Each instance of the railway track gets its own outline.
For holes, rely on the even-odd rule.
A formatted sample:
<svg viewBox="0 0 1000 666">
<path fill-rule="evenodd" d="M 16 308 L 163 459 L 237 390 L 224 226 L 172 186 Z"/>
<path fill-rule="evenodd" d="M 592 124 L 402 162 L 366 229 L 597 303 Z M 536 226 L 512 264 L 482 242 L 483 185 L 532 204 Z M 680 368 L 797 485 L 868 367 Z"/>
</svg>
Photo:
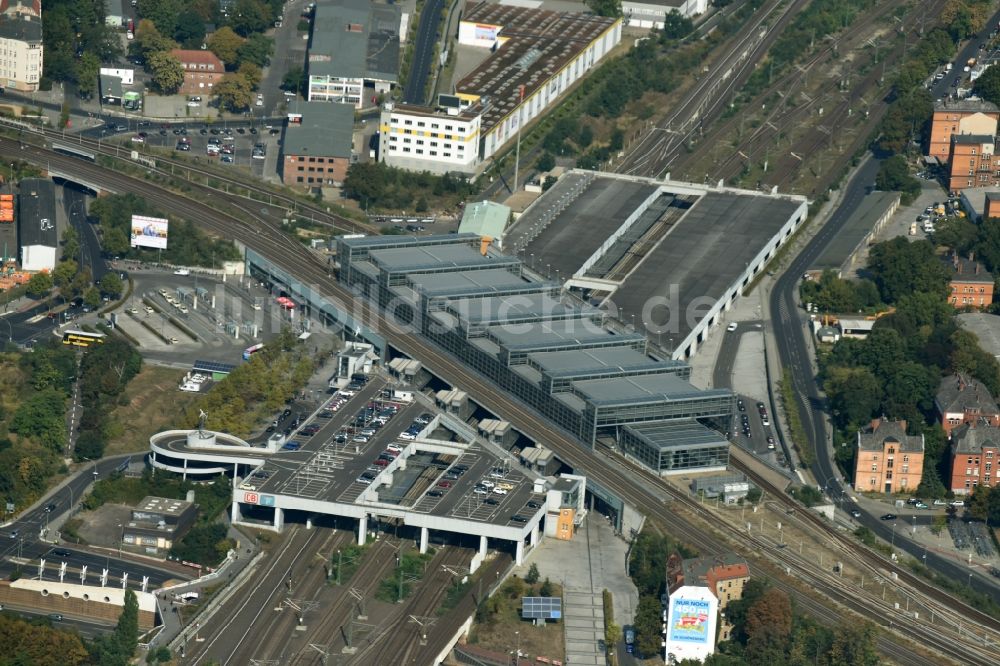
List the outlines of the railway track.
<svg viewBox="0 0 1000 666">
<path fill-rule="evenodd" d="M 320 561 L 329 562 L 330 553 L 354 541 L 353 533 L 347 531 L 329 532 L 313 529 L 318 533 L 326 533 L 321 546 L 314 550 L 304 548 L 296 567 L 289 569 L 293 581 L 290 590 L 283 582 L 277 589 L 277 594 L 270 598 L 259 619 L 254 625 L 246 628 L 247 633 L 244 639 L 238 642 L 224 664 L 250 664 L 252 659 L 272 659 L 281 657 L 294 633 L 300 617 L 299 611 L 288 603 L 288 599 L 295 599 L 297 603 L 309 603 L 315 601 L 318 594 L 326 588 L 326 573 Z M 307 610 L 302 621 L 308 622 L 314 614 Z"/>
<path fill-rule="evenodd" d="M 376 629 L 368 646 L 355 654 L 349 663 L 361 665 L 366 664 L 395 664 L 399 666 L 411 664 L 415 654 L 423 644 L 427 644 L 428 624 L 444 599 L 455 576 L 455 567 L 467 567 L 475 551 L 456 547 L 447 547 L 434 558 L 429 566 L 431 570 L 402 606 L 398 606 Z M 433 624 L 441 620 L 435 618 Z M 395 632 L 394 637 L 389 634 Z"/>
<path fill-rule="evenodd" d="M 864 36 L 875 26 L 884 20 L 904 2 L 886 2 L 878 4 L 840 33 L 832 37 L 805 62 L 797 65 L 781 76 L 745 105 L 749 108 L 762 101 L 780 97 L 781 102 L 772 106 L 764 120 L 734 146 L 729 142 L 744 122 L 740 113 L 717 125 L 696 142 L 702 145 L 726 145 L 726 153 L 721 160 L 715 160 L 712 165 L 711 179 L 728 179 L 737 175 L 745 162 L 756 153 L 774 149 L 778 140 L 785 131 L 800 124 L 822 104 L 821 97 L 806 97 L 805 103 L 791 105 L 792 100 L 801 93 L 800 89 L 809 74 L 818 66 L 832 61 L 836 51 L 849 51 L 862 45 Z M 849 98 L 855 104 L 861 96 L 859 92 L 869 91 L 880 75 L 868 75 L 862 84 L 853 87 Z M 678 168 L 695 168 L 699 153 L 690 154 L 679 154 L 674 165 Z M 900 27 L 906 30 L 913 30 L 918 22 L 916 12 L 909 12 L 903 18 Z M 937 0 L 920 13 L 936 15 L 945 4 L 942 0 Z M 900 57 L 900 53 L 887 48 L 882 62 Z M 808 151 L 790 145 L 788 152 L 809 155 Z M 784 155 L 798 163 L 797 157 L 775 152 L 776 161 Z M 874 68 L 871 73 L 879 74 L 880 68 Z M 824 117 L 830 117 L 834 114 L 824 113 Z"/>
<path fill-rule="evenodd" d="M 347 642 L 345 626 L 349 624 L 354 611 L 356 601 L 348 590 L 354 590 L 360 593 L 366 600 L 372 596 L 381 582 L 387 577 L 395 565 L 395 559 L 400 543 L 386 538 L 373 543 L 365 554 L 362 562 L 349 581 L 337 588 L 334 601 L 322 608 L 322 614 L 317 621 L 309 625 L 303 636 L 303 642 L 324 645 L 328 652 L 343 640 Z M 318 659 L 322 664 L 322 654 L 315 650 L 302 649 L 288 659 L 287 664 L 291 666 L 306 666 L 313 663 Z"/>
<path fill-rule="evenodd" d="M 175 178 L 174 168 L 187 175 L 187 184 L 203 189 L 229 193 L 226 189 L 210 188 L 204 182 L 214 181 L 224 186 L 259 194 L 261 198 L 250 196 L 243 197 L 248 203 L 261 204 L 307 213 L 313 221 L 346 232 L 380 233 L 375 226 L 329 212 L 322 208 L 289 195 L 258 180 L 237 178 L 214 170 L 207 169 L 157 153 L 151 156 L 157 164 L 157 171 Z M 22 141 L 26 138 L 42 137 L 49 142 L 56 142 L 82 149 L 107 157 L 122 160 L 138 168 L 144 168 L 141 163 L 121 157 L 121 150 L 130 151 L 130 146 L 122 147 L 112 143 L 92 139 L 78 135 L 68 138 L 61 132 L 46 128 L 12 123 L 5 119 L 0 119 L 0 124 L 11 129 L 28 128 L 28 134 L 22 134 Z M 192 176 L 200 178 L 203 182 L 191 181 Z"/>
<path fill-rule="evenodd" d="M 188 659 L 185 663 L 195 666 L 211 659 L 218 659 L 222 664 L 235 663 L 231 658 L 250 637 L 253 629 L 258 621 L 267 622 L 272 609 L 283 595 L 287 572 L 297 572 L 303 553 L 310 553 L 325 546 L 332 535 L 291 527 L 285 543 L 279 550 L 270 554 L 261 572 L 253 574 L 257 580 L 240 589 L 224 607 L 229 615 L 213 617 L 195 632 L 200 640 L 187 643 L 185 649 Z"/>
<path fill-rule="evenodd" d="M 461 387 L 486 408 L 513 419 L 520 430 L 537 441 L 545 441 L 561 459 L 580 473 L 599 479 L 604 487 L 659 521 L 674 534 L 707 554 L 731 550 L 733 541 L 744 543 L 744 534 L 735 530 L 722 530 L 712 523 L 695 527 L 683 513 L 697 513 L 697 504 L 685 495 L 673 490 L 646 470 L 634 470 L 597 452 L 588 451 L 575 439 L 513 396 L 496 388 L 486 377 L 475 372 L 427 340 L 401 332 L 386 324 L 381 314 L 370 303 L 358 299 L 342 286 L 330 279 L 327 266 L 308 251 L 254 212 L 243 207 L 244 200 L 220 195 L 220 199 L 234 207 L 234 214 L 227 215 L 209 206 L 177 195 L 155 184 L 106 170 L 96 165 L 35 148 L 27 148 L 19 153 L 23 159 L 44 165 L 48 162 L 116 191 L 135 192 L 158 206 L 185 216 L 218 235 L 236 240 L 267 256 L 278 266 L 308 283 L 332 303 L 344 308 L 384 335 L 394 349 L 412 358 L 418 358 L 445 382 Z M 970 617 L 982 614 L 966 604 L 942 593 L 953 615 Z M 899 651 L 911 650 L 909 663 L 929 663 L 924 655 L 905 644 L 899 644 Z M 19 152 L 17 142 L 0 138 L 0 151 Z M 977 649 L 965 637 L 954 644 L 970 650 Z M 918 644 L 927 644 L 924 625 L 920 633 L 914 632 Z M 795 573 L 810 582 L 811 571 L 796 568 Z M 989 617 L 987 626 L 992 632 L 1000 628 L 1000 623 Z M 885 614 L 866 612 L 866 616 L 879 621 Z"/>
<path fill-rule="evenodd" d="M 624 174 L 659 178 L 669 170 L 678 153 L 693 134 L 720 114 L 726 99 L 749 78 L 757 64 L 795 15 L 806 7 L 812 0 L 776 0 L 761 7 L 740 33 L 736 41 L 728 50 L 728 54 L 699 79 L 694 87 L 666 120 L 649 130 L 630 150 L 614 170 Z"/>
</svg>

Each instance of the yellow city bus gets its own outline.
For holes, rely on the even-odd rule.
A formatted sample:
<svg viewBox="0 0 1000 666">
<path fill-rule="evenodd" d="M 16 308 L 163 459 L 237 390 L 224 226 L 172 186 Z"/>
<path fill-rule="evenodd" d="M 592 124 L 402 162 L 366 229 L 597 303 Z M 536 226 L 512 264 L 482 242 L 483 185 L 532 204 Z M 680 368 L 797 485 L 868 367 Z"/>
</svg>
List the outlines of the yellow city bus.
<svg viewBox="0 0 1000 666">
<path fill-rule="evenodd" d="M 64 345 L 70 345 L 85 348 L 95 344 L 103 344 L 106 338 L 105 334 L 97 332 L 90 332 L 75 330 L 68 330 L 64 332 L 62 341 Z"/>
</svg>

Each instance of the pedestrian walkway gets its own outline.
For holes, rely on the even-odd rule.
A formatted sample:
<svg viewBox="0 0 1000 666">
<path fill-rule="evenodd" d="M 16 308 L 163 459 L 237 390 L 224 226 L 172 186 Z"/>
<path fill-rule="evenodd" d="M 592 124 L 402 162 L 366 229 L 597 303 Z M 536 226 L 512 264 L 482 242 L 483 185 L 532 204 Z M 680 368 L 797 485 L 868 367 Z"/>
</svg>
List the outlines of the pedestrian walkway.
<svg viewBox="0 0 1000 666">
<path fill-rule="evenodd" d="M 513 572 L 523 578 L 532 564 L 537 565 L 541 579 L 547 578 L 562 585 L 564 596 L 563 608 L 567 664 L 600 665 L 605 664 L 605 655 L 599 650 L 598 641 L 604 638 L 603 590 L 608 589 L 612 594 L 614 605 L 614 620 L 619 626 L 632 623 L 638 603 L 638 592 L 626 572 L 627 542 L 616 536 L 612 527 L 604 515 L 589 513 L 584 519 L 573 539 L 568 541 L 546 538 L 532 552 L 525 563 Z"/>
</svg>

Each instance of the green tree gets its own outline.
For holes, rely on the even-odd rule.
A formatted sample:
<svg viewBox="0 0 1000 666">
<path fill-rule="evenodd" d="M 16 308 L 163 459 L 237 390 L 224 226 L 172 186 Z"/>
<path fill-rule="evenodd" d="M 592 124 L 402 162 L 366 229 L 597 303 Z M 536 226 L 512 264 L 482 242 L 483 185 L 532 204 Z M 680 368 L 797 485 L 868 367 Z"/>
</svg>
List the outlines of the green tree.
<svg viewBox="0 0 1000 666">
<path fill-rule="evenodd" d="M 244 42 L 243 38 L 236 34 L 230 26 L 223 26 L 214 32 L 207 43 L 208 49 L 214 53 L 228 67 L 233 68 L 238 60 L 237 55 L 239 48 Z"/>
<path fill-rule="evenodd" d="M 143 18 L 152 22 L 163 35 L 174 35 L 183 5 L 182 0 L 138 0 L 138 12 Z"/>
<path fill-rule="evenodd" d="M 524 579 L 527 584 L 532 585 L 538 582 L 540 574 L 536 563 L 532 563 Z"/>
<path fill-rule="evenodd" d="M 747 637 L 746 652 L 752 663 L 781 663 L 788 645 L 792 627 L 792 611 L 791 600 L 784 591 L 772 587 L 763 592 L 762 596 L 748 608 L 746 618 L 746 633 Z"/>
<path fill-rule="evenodd" d="M 200 15 L 191 9 L 187 9 L 179 14 L 177 18 L 175 30 L 173 34 L 176 41 L 186 48 L 199 48 L 204 42 L 206 33 L 205 28 L 205 21 Z"/>
<path fill-rule="evenodd" d="M 282 89 L 290 92 L 294 92 L 298 94 L 302 93 L 305 89 L 306 78 L 304 69 L 298 65 L 294 65 L 289 68 L 284 77 L 281 86 Z"/>
<path fill-rule="evenodd" d="M 550 171 L 551 169 L 555 167 L 555 158 L 550 152 L 543 152 L 536 163 L 536 167 L 539 171 L 544 172 Z"/>
<path fill-rule="evenodd" d="M 167 52 L 157 52 L 149 55 L 146 61 L 146 68 L 151 74 L 153 86 L 162 94 L 174 94 L 179 90 L 184 80 L 184 69 L 179 59 Z"/>
<path fill-rule="evenodd" d="M 252 87 L 245 77 L 238 74 L 226 74 L 214 88 L 214 94 L 218 101 L 220 110 L 235 112 L 245 111 L 250 107 L 254 100 Z"/>
<path fill-rule="evenodd" d="M 95 310 L 101 303 L 101 295 L 99 290 L 96 286 L 91 286 L 83 292 L 83 300 L 85 304 Z"/>
<path fill-rule="evenodd" d="M 871 249 L 868 266 L 885 302 L 894 303 L 905 295 L 921 292 L 943 295 L 947 293 L 947 286 L 949 279 L 948 269 L 936 255 L 932 244 L 926 241 L 909 242 L 905 237 L 898 237 L 878 244 Z"/>
<path fill-rule="evenodd" d="M 166 51 L 177 47 L 177 43 L 168 37 L 164 36 L 153 22 L 145 19 L 141 19 L 136 27 L 134 43 L 133 47 L 138 56 L 142 58 L 144 62 L 148 61 L 149 56 L 154 53 Z"/>
<path fill-rule="evenodd" d="M 995 104 L 1000 104 L 1000 69 L 989 67 L 979 76 L 973 84 L 973 92 L 984 99 Z"/>
<path fill-rule="evenodd" d="M 618 17 L 622 16 L 621 4 L 620 0 L 586 0 L 587 7 L 595 14 L 599 16 L 610 17 Z"/>
<path fill-rule="evenodd" d="M 894 155 L 884 160 L 876 176 L 876 188 L 883 191 L 898 191 L 902 193 L 902 201 L 905 206 L 920 194 L 921 186 L 919 181 L 910 175 L 908 165 L 905 158 L 900 155 Z"/>
<path fill-rule="evenodd" d="M 854 429 L 870 420 L 876 413 L 880 403 L 881 387 L 872 372 L 866 368 L 836 368 L 829 371 L 824 387 L 828 397 L 833 418 L 839 427 Z"/>
<path fill-rule="evenodd" d="M 243 62 L 239 67 L 237 73 L 245 79 L 252 90 L 257 90 L 260 84 L 262 77 L 262 72 L 260 67 L 253 63 L 249 62 Z"/>
<path fill-rule="evenodd" d="M 693 21 L 688 17 L 682 15 L 676 10 L 672 10 L 664 16 L 664 26 L 661 32 L 663 40 L 671 40 L 684 38 L 692 32 L 694 28 Z"/>
<path fill-rule="evenodd" d="M 123 290 L 123 282 L 117 272 L 109 271 L 101 278 L 99 287 L 101 292 L 110 296 L 115 297 L 119 296 Z"/>
<path fill-rule="evenodd" d="M 31 276 L 26 285 L 28 295 L 36 298 L 40 298 L 48 293 L 53 288 L 53 281 L 51 275 L 45 272 L 39 272 Z"/>
<path fill-rule="evenodd" d="M 66 440 L 65 414 L 66 406 L 66 396 L 62 391 L 54 388 L 47 388 L 33 394 L 19 406 L 13 417 L 10 426 L 11 430 L 25 437 L 30 437 L 54 451 L 60 451 Z"/>
<path fill-rule="evenodd" d="M 662 637 L 662 630 L 661 605 L 658 598 L 650 595 L 640 595 L 634 622 L 634 627 L 636 635 L 636 648 L 640 656 L 653 656 L 660 652 L 660 644 Z"/>
<path fill-rule="evenodd" d="M 243 37 L 247 37 L 255 33 L 263 32 L 271 22 L 271 8 L 258 0 L 237 0 L 236 4 L 230 15 L 230 25 L 235 32 Z"/>
<path fill-rule="evenodd" d="M 539 595 L 545 597 L 550 597 L 554 595 L 554 586 L 550 581 L 547 576 L 543 581 L 539 589 Z"/>
<path fill-rule="evenodd" d="M 274 51 L 274 43 L 272 39 L 260 33 L 256 33 L 249 36 L 246 41 L 241 44 L 237 50 L 237 61 L 241 63 L 251 63 L 256 65 L 261 68 L 266 67 L 270 62 L 270 58 Z"/>
<path fill-rule="evenodd" d="M 77 91 L 80 97 L 86 99 L 90 99 L 97 92 L 99 72 L 101 63 L 96 54 L 85 52 L 81 57 L 76 66 L 76 81 Z"/>
<path fill-rule="evenodd" d="M 63 245 L 62 260 L 72 260 L 76 259 L 79 252 L 79 243 L 76 231 L 73 227 L 69 226 L 63 231 L 62 242 Z"/>
</svg>

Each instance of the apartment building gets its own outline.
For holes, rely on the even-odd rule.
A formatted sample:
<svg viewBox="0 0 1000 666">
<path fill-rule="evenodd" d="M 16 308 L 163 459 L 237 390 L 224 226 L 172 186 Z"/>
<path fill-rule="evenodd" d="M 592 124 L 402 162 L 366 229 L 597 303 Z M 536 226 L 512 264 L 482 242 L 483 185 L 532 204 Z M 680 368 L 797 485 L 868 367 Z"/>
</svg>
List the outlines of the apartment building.
<svg viewBox="0 0 1000 666">
<path fill-rule="evenodd" d="M 184 70 L 184 81 L 178 92 L 182 94 L 193 95 L 210 95 L 215 84 L 219 82 L 225 74 L 224 64 L 213 52 L 206 50 L 180 49 L 173 49 L 169 53 L 180 61 Z"/>
<path fill-rule="evenodd" d="M 884 419 L 874 419 L 869 428 L 857 433 L 856 465 L 854 479 L 855 491 L 877 492 L 889 494 L 912 492 L 921 482 L 924 457 L 924 435 L 908 435 L 906 431 L 907 421 L 891 421 Z"/>
<path fill-rule="evenodd" d="M 0 87 L 27 92 L 37 92 L 42 73 L 43 63 L 41 4 L 40 0 L 0 0 Z"/>
<path fill-rule="evenodd" d="M 945 432 L 949 436 L 954 429 L 963 424 L 987 422 L 994 427 L 1000 427 L 1000 411 L 989 389 L 978 380 L 964 373 L 958 373 L 942 379 L 935 397 L 935 408 Z"/>
<path fill-rule="evenodd" d="M 673 595 L 682 586 L 699 586 L 708 588 L 718 600 L 718 609 L 722 617 L 720 624 L 718 641 L 722 641 L 730 639 L 733 626 L 725 620 L 725 610 L 729 602 L 741 599 L 746 585 L 750 579 L 749 565 L 745 559 L 733 553 L 684 559 L 676 552 L 669 556 L 667 563 L 666 587 L 669 595 Z"/>
<path fill-rule="evenodd" d="M 1000 108 L 993 104 L 980 99 L 971 99 L 951 100 L 943 99 L 934 103 L 930 136 L 929 155 L 936 157 L 942 163 L 949 162 L 952 136 L 961 134 L 996 135 L 1000 113 Z"/>
<path fill-rule="evenodd" d="M 997 186 L 1000 182 L 1000 157 L 995 150 L 995 136 L 991 134 L 957 134 L 952 136 L 948 167 L 949 171 L 949 187 L 951 191 L 959 192 L 968 188 Z"/>
<path fill-rule="evenodd" d="M 951 478 L 948 487 L 956 494 L 971 494 L 977 485 L 995 486 L 1000 480 L 1000 430 L 986 419 L 957 426 L 951 433 Z"/>
<path fill-rule="evenodd" d="M 974 259 L 974 255 L 970 254 L 968 258 L 952 253 L 951 261 L 952 276 L 949 285 L 951 292 L 949 296 L 949 302 L 956 308 L 974 307 L 980 309 L 992 305 L 994 289 L 994 277 L 982 264 Z"/>
</svg>

